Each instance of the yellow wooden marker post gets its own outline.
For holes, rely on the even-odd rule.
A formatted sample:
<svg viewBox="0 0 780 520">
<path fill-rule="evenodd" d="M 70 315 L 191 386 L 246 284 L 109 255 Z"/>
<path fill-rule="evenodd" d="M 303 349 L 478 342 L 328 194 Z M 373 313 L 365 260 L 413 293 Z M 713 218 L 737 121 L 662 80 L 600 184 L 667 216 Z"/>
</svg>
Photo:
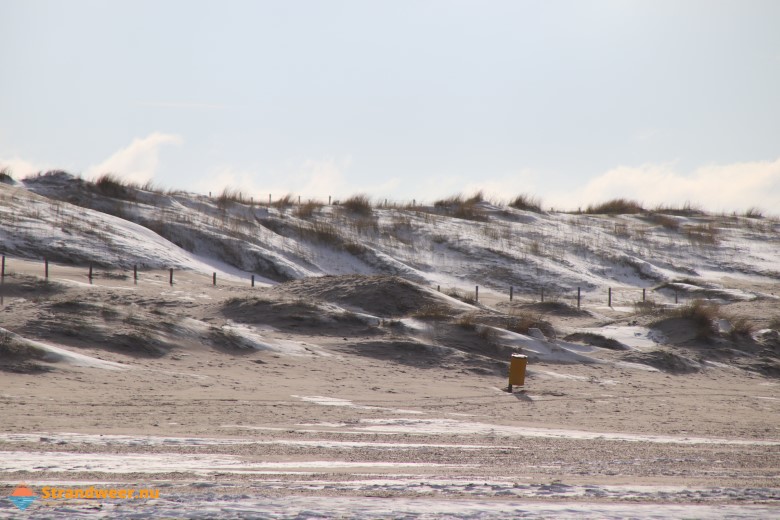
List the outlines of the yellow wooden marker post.
<svg viewBox="0 0 780 520">
<path fill-rule="evenodd" d="M 513 385 L 522 386 L 524 385 L 525 376 L 527 364 L 527 356 L 519 354 L 512 354 L 510 362 L 509 377 L 508 392 L 512 393 Z"/>
</svg>

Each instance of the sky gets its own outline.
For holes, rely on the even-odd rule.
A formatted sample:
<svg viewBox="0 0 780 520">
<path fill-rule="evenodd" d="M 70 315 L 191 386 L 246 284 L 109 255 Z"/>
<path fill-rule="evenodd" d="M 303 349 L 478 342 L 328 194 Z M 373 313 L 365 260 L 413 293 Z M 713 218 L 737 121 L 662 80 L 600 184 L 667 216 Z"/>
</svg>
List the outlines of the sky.
<svg viewBox="0 0 780 520">
<path fill-rule="evenodd" d="M 581 0 L 479 0 L 283 0 L 276 1 L 98 0 L 0 0 L 0 163 L 19 178 L 34 172 L 60 168 L 89 179 L 108 172 L 133 181 L 204 193 L 229 186 L 264 199 L 289 193 L 319 200 L 362 192 L 376 199 L 432 201 L 445 196 L 482 189 L 488 197 L 504 201 L 524 192 L 541 198 L 544 206 L 570 210 L 616 197 L 634 198 L 647 206 L 690 202 L 712 210 L 742 210 L 755 206 L 773 213 L 780 207 L 780 4 L 774 0 Z"/>
</svg>

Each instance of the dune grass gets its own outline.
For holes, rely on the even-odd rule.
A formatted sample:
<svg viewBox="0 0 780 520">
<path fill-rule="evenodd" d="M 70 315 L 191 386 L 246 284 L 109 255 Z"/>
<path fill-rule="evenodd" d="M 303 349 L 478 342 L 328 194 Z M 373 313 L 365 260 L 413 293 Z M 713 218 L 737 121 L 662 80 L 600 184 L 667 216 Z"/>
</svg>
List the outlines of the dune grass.
<svg viewBox="0 0 780 520">
<path fill-rule="evenodd" d="M 508 205 L 513 208 L 520 210 L 538 213 L 543 213 L 541 203 L 541 199 L 527 194 L 520 194 L 510 201 Z"/>
<path fill-rule="evenodd" d="M 355 194 L 340 203 L 340 206 L 346 208 L 349 212 L 360 215 L 367 216 L 371 215 L 373 211 L 371 200 L 366 194 Z"/>
<path fill-rule="evenodd" d="M 453 217 L 466 220 L 483 221 L 487 221 L 487 214 L 477 204 L 484 201 L 483 191 L 479 191 L 467 198 L 460 194 L 453 195 L 447 198 L 435 201 L 434 207 Z"/>
<path fill-rule="evenodd" d="M 606 214 L 610 215 L 629 214 L 635 214 L 643 212 L 644 210 L 643 206 L 638 201 L 622 198 L 617 198 L 595 205 L 589 205 L 585 211 L 586 214 Z"/>
</svg>

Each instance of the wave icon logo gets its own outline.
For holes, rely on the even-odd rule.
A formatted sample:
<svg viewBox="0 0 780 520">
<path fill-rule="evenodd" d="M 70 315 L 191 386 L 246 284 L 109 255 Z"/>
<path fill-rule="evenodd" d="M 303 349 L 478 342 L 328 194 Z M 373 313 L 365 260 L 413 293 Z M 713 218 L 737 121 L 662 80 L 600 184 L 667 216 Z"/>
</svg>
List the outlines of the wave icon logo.
<svg viewBox="0 0 780 520">
<path fill-rule="evenodd" d="M 37 497 L 27 485 L 23 484 L 19 484 L 9 498 L 19 510 L 25 510 Z"/>
</svg>

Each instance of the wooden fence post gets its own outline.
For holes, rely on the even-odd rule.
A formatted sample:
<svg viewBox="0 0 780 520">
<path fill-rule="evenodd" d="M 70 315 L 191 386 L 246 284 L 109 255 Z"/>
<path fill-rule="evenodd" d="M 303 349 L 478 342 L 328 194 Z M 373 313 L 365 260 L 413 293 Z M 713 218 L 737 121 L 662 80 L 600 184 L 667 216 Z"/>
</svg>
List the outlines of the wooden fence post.
<svg viewBox="0 0 780 520">
<path fill-rule="evenodd" d="M 612 291 L 611 287 L 609 288 L 608 289 L 608 306 L 611 307 L 612 307 Z"/>
<path fill-rule="evenodd" d="M 137 264 L 134 264 L 134 270 L 133 268 L 134 274 L 133 273 L 134 278 L 134 284 L 137 284 L 138 277 L 137 268 Z"/>
<path fill-rule="evenodd" d="M 581 304 L 581 289 L 579 286 L 577 289 L 577 307 L 579 311 Z"/>
<path fill-rule="evenodd" d="M 216 272 L 213 272 L 213 286 L 216 286 L 216 280 L 217 276 Z"/>
<path fill-rule="evenodd" d="M 509 297 L 510 303 L 513 299 L 513 286 L 510 286 L 509 291 Z"/>
<path fill-rule="evenodd" d="M 6 256 L 2 254 L 2 265 L 0 268 L 0 283 L 4 282 L 5 272 Z"/>
<path fill-rule="evenodd" d="M 45 270 L 45 279 L 48 280 L 49 274 L 49 264 L 48 259 L 44 258 Z"/>
<path fill-rule="evenodd" d="M 174 270 L 175 269 L 171 268 L 169 270 L 169 284 L 172 285 L 173 285 L 173 274 Z"/>
<path fill-rule="evenodd" d="M 89 270 L 88 277 L 90 284 L 92 284 L 93 276 L 93 264 L 91 261 L 89 265 Z"/>
<path fill-rule="evenodd" d="M 646 290 L 644 287 L 642 290 L 642 302 L 645 303 L 646 303 Z"/>
<path fill-rule="evenodd" d="M 251 275 L 251 287 L 254 287 L 255 285 L 255 275 L 253 275 L 255 274 Z"/>
<path fill-rule="evenodd" d="M 679 290 L 675 289 L 675 304 L 679 303 L 678 302 L 678 291 Z"/>
<path fill-rule="evenodd" d="M 478 302 L 479 300 L 479 287 L 477 284 L 475 287 L 475 301 Z"/>
</svg>

